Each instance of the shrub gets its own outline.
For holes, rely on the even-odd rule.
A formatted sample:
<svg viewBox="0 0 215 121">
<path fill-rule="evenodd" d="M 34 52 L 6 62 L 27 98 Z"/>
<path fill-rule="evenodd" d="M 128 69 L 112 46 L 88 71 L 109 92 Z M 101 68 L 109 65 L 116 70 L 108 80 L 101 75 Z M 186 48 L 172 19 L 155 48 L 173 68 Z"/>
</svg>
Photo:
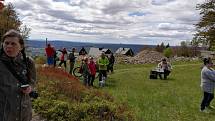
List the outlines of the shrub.
<svg viewBox="0 0 215 121">
<path fill-rule="evenodd" d="M 173 53 L 171 48 L 166 48 L 163 52 L 164 56 L 168 58 L 172 56 Z"/>
<path fill-rule="evenodd" d="M 44 56 L 39 56 L 35 57 L 35 63 L 38 64 L 45 64 L 46 62 L 46 57 Z"/>
<path fill-rule="evenodd" d="M 120 121 L 128 120 L 130 121 L 135 120 L 133 113 L 126 104 L 118 104 L 114 101 L 113 97 L 106 93 L 104 93 L 94 89 L 89 89 L 82 85 L 79 80 L 65 72 L 59 69 L 49 68 L 38 68 L 38 74 L 39 74 L 37 87 L 40 94 L 39 98 L 33 102 L 33 107 L 37 113 L 48 120 L 57 121 L 113 121 L 111 120 Z"/>
</svg>

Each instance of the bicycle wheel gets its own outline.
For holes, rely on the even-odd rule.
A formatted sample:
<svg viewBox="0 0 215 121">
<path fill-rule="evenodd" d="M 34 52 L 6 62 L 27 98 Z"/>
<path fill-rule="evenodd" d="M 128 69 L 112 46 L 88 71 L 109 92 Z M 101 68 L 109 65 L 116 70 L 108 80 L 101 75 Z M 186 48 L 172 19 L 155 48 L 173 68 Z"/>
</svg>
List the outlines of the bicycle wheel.
<svg viewBox="0 0 215 121">
<path fill-rule="evenodd" d="M 76 67 L 75 69 L 74 67 L 73 74 L 75 77 L 81 77 L 82 75 L 82 73 L 80 73 L 80 67 Z"/>
</svg>

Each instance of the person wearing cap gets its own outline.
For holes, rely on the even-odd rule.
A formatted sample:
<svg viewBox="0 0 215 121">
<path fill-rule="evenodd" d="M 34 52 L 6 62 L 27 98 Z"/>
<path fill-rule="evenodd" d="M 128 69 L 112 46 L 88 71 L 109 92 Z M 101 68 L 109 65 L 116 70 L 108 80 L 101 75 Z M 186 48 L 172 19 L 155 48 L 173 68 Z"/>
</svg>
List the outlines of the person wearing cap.
<svg viewBox="0 0 215 121">
<path fill-rule="evenodd" d="M 166 79 L 167 79 L 167 77 L 170 73 L 172 68 L 170 63 L 168 62 L 167 61 L 164 57 L 161 62 L 158 64 L 158 68 L 163 70 L 164 79 Z M 158 73 L 158 74 L 161 80 L 162 78 L 163 80 L 162 76 L 162 73 Z"/>
<path fill-rule="evenodd" d="M 215 79 L 215 72 L 213 68 L 212 69 L 213 65 L 211 58 L 204 58 L 203 62 L 204 64 L 204 66 L 201 71 L 201 85 L 200 85 L 203 92 L 203 97 L 200 107 L 201 107 L 200 110 L 201 112 L 208 113 L 212 110 L 210 109 L 214 109 L 214 107 L 210 105 L 210 104 L 214 97 L 214 93 Z"/>
<path fill-rule="evenodd" d="M 69 72 L 71 75 L 74 67 L 75 61 L 76 58 L 74 54 L 76 49 L 74 48 L 72 48 L 72 52 L 69 54 L 70 68 Z"/>
</svg>

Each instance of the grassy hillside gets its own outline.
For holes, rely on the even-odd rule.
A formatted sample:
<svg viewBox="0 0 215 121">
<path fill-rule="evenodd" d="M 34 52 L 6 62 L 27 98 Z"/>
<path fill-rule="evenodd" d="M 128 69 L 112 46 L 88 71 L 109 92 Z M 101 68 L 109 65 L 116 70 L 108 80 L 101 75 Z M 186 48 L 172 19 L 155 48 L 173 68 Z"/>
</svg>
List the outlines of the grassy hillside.
<svg viewBox="0 0 215 121">
<path fill-rule="evenodd" d="M 79 80 L 67 73 L 61 69 L 45 68 L 37 67 L 38 74 L 38 78 L 37 89 L 40 95 L 39 98 L 33 101 L 33 107 L 36 113 L 40 114 L 41 116 L 45 118 L 49 121 L 112 121 L 124 121 L 128 120 L 131 121 L 135 121 L 135 117 L 133 112 L 127 105 L 120 102 L 116 103 L 114 99 L 110 94 L 104 93 L 99 90 L 93 88 L 89 88 L 82 85 Z"/>
<path fill-rule="evenodd" d="M 215 121 L 215 110 L 213 114 L 204 114 L 199 112 L 199 106 L 201 99 L 202 94 L 200 88 L 200 72 L 201 64 L 189 62 L 190 63 L 177 63 L 173 64 L 173 70 L 171 74 L 167 80 L 149 80 L 149 71 L 156 65 L 117 65 L 115 68 L 115 73 L 110 75 L 107 82 L 108 84 L 103 90 L 111 94 L 116 98 L 118 102 L 126 102 L 135 109 L 138 120 L 143 121 L 205 121 Z"/>
</svg>

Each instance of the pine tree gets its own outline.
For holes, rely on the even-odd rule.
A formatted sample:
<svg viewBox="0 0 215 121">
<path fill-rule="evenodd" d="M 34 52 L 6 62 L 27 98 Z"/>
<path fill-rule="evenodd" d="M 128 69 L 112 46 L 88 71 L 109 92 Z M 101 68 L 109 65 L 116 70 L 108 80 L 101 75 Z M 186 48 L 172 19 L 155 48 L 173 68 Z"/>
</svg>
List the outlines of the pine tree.
<svg viewBox="0 0 215 121">
<path fill-rule="evenodd" d="M 206 0 L 205 3 L 197 5 L 197 9 L 200 10 L 201 19 L 200 20 L 196 25 L 197 33 L 196 33 L 194 38 L 198 41 L 204 45 L 208 45 L 210 51 L 211 50 L 215 50 L 215 19 L 215 0 Z"/>
</svg>

